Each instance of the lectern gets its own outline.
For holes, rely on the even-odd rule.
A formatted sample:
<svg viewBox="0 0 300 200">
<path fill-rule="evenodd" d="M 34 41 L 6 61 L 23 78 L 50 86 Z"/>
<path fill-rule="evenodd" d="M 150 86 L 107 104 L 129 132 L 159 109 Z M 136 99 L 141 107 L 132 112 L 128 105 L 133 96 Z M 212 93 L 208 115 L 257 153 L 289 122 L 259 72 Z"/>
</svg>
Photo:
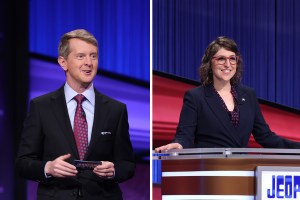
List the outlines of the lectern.
<svg viewBox="0 0 300 200">
<path fill-rule="evenodd" d="M 198 148 L 194 149 L 172 150 L 158 154 L 153 154 L 153 158 L 162 160 L 162 200 L 169 200 L 186 199 L 233 200 L 237 199 L 244 200 L 287 199 L 300 199 L 300 150 L 278 149 L 254 148 Z"/>
</svg>

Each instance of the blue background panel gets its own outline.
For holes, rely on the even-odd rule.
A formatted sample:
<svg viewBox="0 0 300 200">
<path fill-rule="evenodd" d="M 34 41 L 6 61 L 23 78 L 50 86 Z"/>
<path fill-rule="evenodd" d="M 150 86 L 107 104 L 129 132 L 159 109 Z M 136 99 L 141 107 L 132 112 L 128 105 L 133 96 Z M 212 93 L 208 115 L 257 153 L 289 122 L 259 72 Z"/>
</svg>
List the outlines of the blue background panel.
<svg viewBox="0 0 300 200">
<path fill-rule="evenodd" d="M 97 39 L 99 43 L 99 68 L 103 70 L 144 81 L 150 81 L 150 4 L 149 0 L 90 0 L 85 1 L 79 0 L 30 0 L 30 36 L 29 43 L 30 52 L 53 57 L 57 57 L 57 49 L 60 38 L 63 34 L 72 30 L 82 28 L 87 30 L 93 34 Z"/>
</svg>

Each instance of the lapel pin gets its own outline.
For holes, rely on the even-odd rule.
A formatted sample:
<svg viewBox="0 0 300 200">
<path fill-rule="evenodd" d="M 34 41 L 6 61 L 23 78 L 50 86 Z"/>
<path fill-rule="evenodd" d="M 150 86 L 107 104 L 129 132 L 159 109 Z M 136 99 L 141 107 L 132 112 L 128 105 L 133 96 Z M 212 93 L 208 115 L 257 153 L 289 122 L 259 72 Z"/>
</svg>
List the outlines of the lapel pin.
<svg viewBox="0 0 300 200">
<path fill-rule="evenodd" d="M 243 101 L 246 101 L 245 98 L 240 99 Z"/>
</svg>

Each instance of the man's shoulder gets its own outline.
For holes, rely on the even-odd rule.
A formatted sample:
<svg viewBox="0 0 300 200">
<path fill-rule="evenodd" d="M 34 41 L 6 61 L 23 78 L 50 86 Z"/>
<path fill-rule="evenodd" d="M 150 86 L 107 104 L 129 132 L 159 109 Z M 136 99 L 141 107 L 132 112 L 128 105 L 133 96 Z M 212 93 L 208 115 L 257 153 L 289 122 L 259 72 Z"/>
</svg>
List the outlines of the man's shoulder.
<svg viewBox="0 0 300 200">
<path fill-rule="evenodd" d="M 122 102 L 112 97 L 106 95 L 95 90 L 96 99 L 97 98 L 98 98 L 105 102 L 106 102 L 113 105 L 114 106 L 125 106 L 125 103 Z"/>
<path fill-rule="evenodd" d="M 46 102 L 54 98 L 58 98 L 56 97 L 63 95 L 63 90 L 60 89 L 62 88 L 58 89 L 54 91 L 49 92 L 33 98 L 31 101 L 37 103 L 42 102 Z"/>
</svg>

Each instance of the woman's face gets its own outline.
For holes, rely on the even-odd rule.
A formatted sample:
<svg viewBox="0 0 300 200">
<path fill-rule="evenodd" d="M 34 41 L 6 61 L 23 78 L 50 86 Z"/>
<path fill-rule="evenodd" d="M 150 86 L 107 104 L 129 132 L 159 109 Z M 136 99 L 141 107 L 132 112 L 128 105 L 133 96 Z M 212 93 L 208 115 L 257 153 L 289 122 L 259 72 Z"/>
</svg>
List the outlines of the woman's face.
<svg viewBox="0 0 300 200">
<path fill-rule="evenodd" d="M 211 64 L 212 64 L 213 78 L 214 83 L 218 82 L 222 82 L 225 83 L 230 82 L 230 79 L 235 75 L 237 67 L 238 58 L 234 52 L 226 50 L 227 49 L 222 48 L 212 57 Z"/>
</svg>

